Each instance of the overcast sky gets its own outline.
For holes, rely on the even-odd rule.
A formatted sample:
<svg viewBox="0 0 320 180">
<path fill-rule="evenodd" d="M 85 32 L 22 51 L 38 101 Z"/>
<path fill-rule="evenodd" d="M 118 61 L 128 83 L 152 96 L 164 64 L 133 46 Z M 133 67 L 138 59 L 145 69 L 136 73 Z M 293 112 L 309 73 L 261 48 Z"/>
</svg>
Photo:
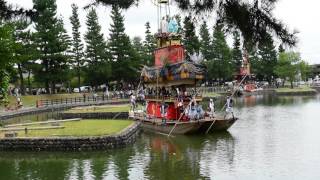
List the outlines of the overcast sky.
<svg viewBox="0 0 320 180">
<path fill-rule="evenodd" d="M 301 52 L 302 58 L 311 64 L 320 63 L 320 32 L 318 20 L 320 19 L 320 13 L 319 8 L 320 4 L 320 0 L 280 0 L 274 12 L 275 16 L 286 24 L 291 31 L 295 29 L 299 31 L 298 37 L 299 41 L 297 47 L 293 50 Z M 126 32 L 130 37 L 139 36 L 144 37 L 145 28 L 144 25 L 148 20 L 151 23 L 152 31 L 156 33 L 157 25 L 157 9 L 151 2 L 151 0 L 141 0 L 139 7 L 133 7 L 126 11 L 124 11 L 125 19 Z M 91 0 L 57 0 L 58 14 L 62 16 L 65 26 L 69 33 L 71 33 L 71 25 L 69 19 L 72 13 L 71 4 L 74 3 L 78 5 L 80 9 L 79 10 L 81 25 L 81 32 L 84 34 L 86 30 L 85 24 L 87 11 L 82 8 L 91 2 Z M 110 25 L 111 21 L 110 16 L 111 9 L 100 5 L 97 9 L 99 17 L 99 23 L 101 24 L 103 32 L 106 38 L 108 38 Z M 21 6 L 27 8 L 32 8 L 33 6 L 32 0 L 6 0 L 11 4 Z M 172 7 L 171 12 L 175 14 L 180 13 L 175 7 Z"/>
</svg>

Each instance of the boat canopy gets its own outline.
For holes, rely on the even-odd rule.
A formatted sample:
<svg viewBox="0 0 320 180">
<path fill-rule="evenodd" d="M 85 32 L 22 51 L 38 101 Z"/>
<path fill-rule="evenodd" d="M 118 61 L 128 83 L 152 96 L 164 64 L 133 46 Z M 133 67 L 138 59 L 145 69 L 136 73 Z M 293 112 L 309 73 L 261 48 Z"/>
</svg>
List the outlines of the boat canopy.
<svg viewBox="0 0 320 180">
<path fill-rule="evenodd" d="M 149 67 L 145 66 L 142 70 L 141 74 L 141 78 L 145 85 L 150 86 L 176 86 L 185 84 L 186 85 L 194 85 L 202 79 L 203 81 L 206 70 L 205 66 L 188 61 L 185 61 L 181 62 L 172 64 L 168 64 L 161 67 Z"/>
</svg>

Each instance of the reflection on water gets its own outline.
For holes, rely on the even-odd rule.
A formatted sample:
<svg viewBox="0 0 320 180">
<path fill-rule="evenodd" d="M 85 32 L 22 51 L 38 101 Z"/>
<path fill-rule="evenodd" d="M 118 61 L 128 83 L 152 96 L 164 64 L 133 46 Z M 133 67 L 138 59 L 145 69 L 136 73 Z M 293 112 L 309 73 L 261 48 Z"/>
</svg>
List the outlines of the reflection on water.
<svg viewBox="0 0 320 180">
<path fill-rule="evenodd" d="M 126 148 L 101 152 L 73 153 L 62 153 L 43 152 L 39 153 L 31 152 L 18 153 L 2 152 L 0 158 L 0 179 L 109 179 L 242 179 L 320 179 L 320 174 L 318 170 L 320 166 L 320 145 L 319 141 L 320 133 L 319 129 L 320 123 L 319 115 L 320 97 L 283 97 L 261 96 L 250 96 L 236 99 L 236 113 L 241 119 L 231 128 L 229 133 L 222 133 L 209 135 L 183 136 L 178 136 L 171 138 L 161 135 L 146 133 L 141 135 L 135 144 Z"/>
</svg>

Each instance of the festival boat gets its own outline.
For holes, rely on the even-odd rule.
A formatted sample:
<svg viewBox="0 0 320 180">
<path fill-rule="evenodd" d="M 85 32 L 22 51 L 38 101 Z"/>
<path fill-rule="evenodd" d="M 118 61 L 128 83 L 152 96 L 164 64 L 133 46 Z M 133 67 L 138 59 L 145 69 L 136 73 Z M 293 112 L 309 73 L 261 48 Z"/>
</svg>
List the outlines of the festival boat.
<svg viewBox="0 0 320 180">
<path fill-rule="evenodd" d="M 186 55 L 185 49 L 181 42 L 181 34 L 179 34 L 177 24 L 174 18 L 167 17 L 168 19 L 162 18 L 160 31 L 155 36 L 157 40 L 157 47 L 154 52 L 154 67 L 144 66 L 141 72 L 141 76 L 138 90 L 139 94 L 143 91 L 145 102 L 142 109 L 137 109 L 130 111 L 129 116 L 137 121 L 141 121 L 143 129 L 147 131 L 162 133 L 169 135 L 176 134 L 204 133 L 227 130 L 238 118 L 227 116 L 220 117 L 211 115 L 203 109 L 201 103 L 203 99 L 197 88 L 205 78 L 206 70 L 205 66 L 201 65 L 200 61 Z"/>
<path fill-rule="evenodd" d="M 262 89 L 257 88 L 257 86 L 255 82 L 255 75 L 251 73 L 251 66 L 249 60 L 248 54 L 246 51 L 242 63 L 239 73 L 236 74 L 235 77 L 237 83 L 236 84 L 236 89 L 234 89 L 235 94 L 239 96 L 242 95 L 251 95 L 256 94 Z"/>
</svg>

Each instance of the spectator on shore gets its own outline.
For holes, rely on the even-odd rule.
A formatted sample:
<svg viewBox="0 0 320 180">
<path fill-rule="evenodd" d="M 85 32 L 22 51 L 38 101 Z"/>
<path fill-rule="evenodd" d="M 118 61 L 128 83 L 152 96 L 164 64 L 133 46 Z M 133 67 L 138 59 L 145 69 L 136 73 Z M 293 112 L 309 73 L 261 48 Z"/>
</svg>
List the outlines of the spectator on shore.
<svg viewBox="0 0 320 180">
<path fill-rule="evenodd" d="M 134 94 L 132 93 L 130 96 L 131 109 L 133 112 L 136 106 L 136 98 Z"/>
</svg>

